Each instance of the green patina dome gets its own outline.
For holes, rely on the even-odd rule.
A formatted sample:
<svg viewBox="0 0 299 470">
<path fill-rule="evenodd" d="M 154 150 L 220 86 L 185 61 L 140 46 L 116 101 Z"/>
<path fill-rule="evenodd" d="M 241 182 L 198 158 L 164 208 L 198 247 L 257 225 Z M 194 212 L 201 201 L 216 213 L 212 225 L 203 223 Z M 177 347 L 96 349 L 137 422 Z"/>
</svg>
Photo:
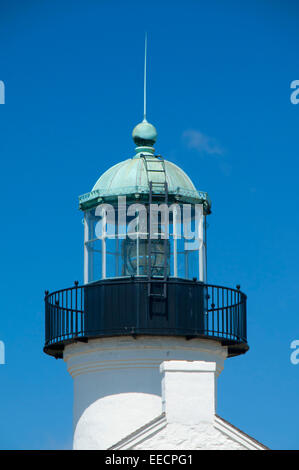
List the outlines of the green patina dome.
<svg viewBox="0 0 299 470">
<path fill-rule="evenodd" d="M 120 162 L 110 168 L 98 179 L 91 192 L 84 195 L 79 198 L 81 210 L 85 210 L 98 204 L 104 201 L 108 202 L 117 201 L 117 196 L 125 196 L 130 199 L 148 200 L 149 190 L 149 182 L 153 177 L 156 185 L 161 183 L 160 189 L 162 188 L 166 178 L 168 186 L 169 202 L 174 201 L 198 203 L 203 203 L 205 212 L 209 214 L 211 204 L 207 193 L 202 191 L 198 191 L 189 177 L 183 170 L 173 163 L 166 160 L 162 160 L 158 157 L 154 155 L 155 150 L 152 146 L 156 140 L 157 136 L 157 131 L 153 125 L 144 120 L 134 128 L 132 136 L 137 146 L 135 156 Z M 163 171 L 148 172 L 150 168 L 163 169 Z"/>
</svg>

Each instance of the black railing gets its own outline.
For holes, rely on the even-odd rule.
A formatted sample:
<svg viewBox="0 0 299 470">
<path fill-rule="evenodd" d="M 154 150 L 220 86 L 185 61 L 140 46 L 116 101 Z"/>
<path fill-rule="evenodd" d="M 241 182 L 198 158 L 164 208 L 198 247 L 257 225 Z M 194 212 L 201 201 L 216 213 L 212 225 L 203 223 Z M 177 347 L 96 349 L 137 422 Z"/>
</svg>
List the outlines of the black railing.
<svg viewBox="0 0 299 470">
<path fill-rule="evenodd" d="M 45 352 L 56 357 L 62 357 L 64 345 L 76 341 L 87 341 L 91 338 L 120 335 L 136 335 L 141 334 L 183 336 L 187 338 L 199 337 L 218 340 L 229 348 L 229 355 L 236 355 L 248 351 L 246 327 L 246 295 L 240 291 L 239 285 L 236 289 L 212 285 L 208 285 L 195 281 L 171 278 L 167 280 L 167 297 L 158 294 L 164 290 L 165 280 L 132 277 L 98 281 L 98 282 L 81 286 L 76 282 L 75 286 L 45 295 Z M 149 297 L 148 282 L 151 282 L 153 295 Z"/>
<path fill-rule="evenodd" d="M 45 346 L 57 343 L 75 338 L 84 336 L 84 286 L 79 286 L 76 281 L 74 287 L 68 288 L 49 294 L 48 290 L 45 293 Z"/>
</svg>

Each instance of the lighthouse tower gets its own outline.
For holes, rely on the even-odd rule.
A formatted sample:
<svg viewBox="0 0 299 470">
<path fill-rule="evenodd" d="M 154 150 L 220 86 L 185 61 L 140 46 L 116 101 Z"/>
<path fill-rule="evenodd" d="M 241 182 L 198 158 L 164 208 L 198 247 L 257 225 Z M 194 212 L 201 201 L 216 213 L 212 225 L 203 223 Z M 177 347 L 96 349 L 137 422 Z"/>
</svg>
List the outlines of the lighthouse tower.
<svg viewBox="0 0 299 470">
<path fill-rule="evenodd" d="M 224 366 L 225 359 L 245 353 L 248 349 L 246 333 L 246 295 L 237 289 L 207 284 L 207 256 L 206 219 L 211 211 L 211 202 L 206 192 L 197 190 L 191 180 L 182 169 L 154 152 L 157 135 L 156 128 L 145 119 L 133 129 L 133 139 L 136 147 L 133 156 L 111 167 L 99 178 L 90 192 L 80 197 L 80 208 L 84 213 L 84 284 L 56 291 L 45 295 L 46 335 L 44 351 L 50 355 L 64 360 L 74 382 L 74 449 L 210 448 L 262 448 L 264 447 L 216 415 L 216 400 L 217 378 Z"/>
</svg>

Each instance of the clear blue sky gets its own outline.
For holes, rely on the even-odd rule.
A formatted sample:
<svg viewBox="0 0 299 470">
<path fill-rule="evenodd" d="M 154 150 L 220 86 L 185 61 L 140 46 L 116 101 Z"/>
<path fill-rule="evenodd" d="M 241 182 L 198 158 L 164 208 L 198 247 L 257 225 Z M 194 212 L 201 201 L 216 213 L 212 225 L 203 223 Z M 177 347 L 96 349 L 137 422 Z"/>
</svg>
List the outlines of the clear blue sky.
<svg viewBox="0 0 299 470">
<path fill-rule="evenodd" d="M 228 360 L 219 381 L 218 414 L 272 448 L 299 449 L 298 425 L 299 415 L 298 395 L 299 367 L 290 363 L 290 341 L 299 339 L 298 302 L 298 238 L 299 106 L 290 103 L 290 82 L 299 78 L 299 5 L 293 1 L 197 1 L 129 2 L 92 0 L 72 1 L 2 0 L 0 7 L 0 79 L 6 84 L 6 105 L 0 105 L 1 272 L 0 340 L 5 341 L 7 364 L 0 366 L 0 449 L 33 449 L 70 448 L 72 440 L 72 381 L 62 361 L 43 355 L 44 326 L 43 291 L 66 287 L 83 278 L 83 230 L 77 196 L 89 191 L 102 172 L 115 163 L 133 155 L 132 129 L 142 118 L 144 32 L 148 31 L 149 43 L 148 118 L 158 129 L 157 152 L 179 165 L 191 176 L 198 189 L 209 191 L 213 204 L 213 213 L 209 219 L 208 252 L 209 281 L 228 286 L 239 284 L 248 295 L 248 335 L 250 350 L 245 356 Z"/>
</svg>

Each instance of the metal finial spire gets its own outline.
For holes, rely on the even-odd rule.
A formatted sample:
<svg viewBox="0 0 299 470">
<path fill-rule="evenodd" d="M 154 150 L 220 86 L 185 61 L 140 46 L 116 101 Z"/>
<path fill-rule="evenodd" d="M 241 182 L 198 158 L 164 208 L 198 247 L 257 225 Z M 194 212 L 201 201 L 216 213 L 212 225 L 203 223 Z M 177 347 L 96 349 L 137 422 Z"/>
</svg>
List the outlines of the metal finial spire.
<svg viewBox="0 0 299 470">
<path fill-rule="evenodd" d="M 146 116 L 146 90 L 147 68 L 147 33 L 145 33 L 145 44 L 144 67 L 144 110 L 143 121 L 136 126 L 133 130 L 132 136 L 134 141 L 138 148 L 145 147 L 147 151 L 151 153 L 154 151 L 153 146 L 156 141 L 157 137 L 157 132 L 154 126 L 147 121 Z"/>
<path fill-rule="evenodd" d="M 147 33 L 145 33 L 145 49 L 144 66 L 144 117 L 143 121 L 147 122 L 146 117 L 146 83 L 147 65 Z"/>
</svg>

